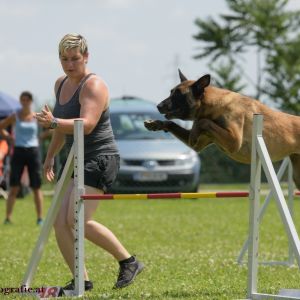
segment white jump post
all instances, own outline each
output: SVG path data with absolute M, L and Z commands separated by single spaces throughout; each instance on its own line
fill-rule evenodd
M 74 296 L 80 297 L 84 295 L 84 204 L 81 198 L 85 191 L 84 186 L 84 137 L 83 120 L 75 120 L 74 126 L 74 186 L 75 190 L 74 209 L 75 234 L 74 249 L 74 265 L 75 285 Z
M 252 300 L 261 299 L 300 299 L 300 290 L 281 290 L 278 295 L 263 294 L 257 292 L 258 272 L 258 248 L 259 226 L 261 216 L 260 205 L 260 191 L 261 165 L 265 173 L 273 195 L 276 201 L 278 209 L 292 248 L 291 252 L 300 267 L 300 242 L 290 212 L 286 203 L 265 144 L 262 135 L 262 115 L 254 115 L 252 137 L 252 148 L 251 177 L 249 199 L 250 201 L 249 225 L 248 262 L 248 284 L 247 297 Z M 47 215 L 38 240 L 32 254 L 23 282 L 27 287 L 31 285 L 31 282 L 40 260 L 51 229 L 60 206 L 73 170 L 74 170 L 75 201 L 74 210 L 75 229 L 74 254 L 75 289 L 70 296 L 82 297 L 84 294 L 84 205 L 81 197 L 84 193 L 84 147 L 83 120 L 76 120 L 74 126 L 74 143 L 69 155 L 64 169 L 61 178 L 58 182 L 52 203 Z M 291 171 L 289 171 L 289 180 L 292 176 Z M 293 194 L 291 189 L 289 195 Z M 292 203 L 290 199 L 290 208 Z
M 75 120 L 74 125 L 74 142 L 69 154 L 67 161 L 59 181 L 57 183 L 53 199 L 34 249 L 31 256 L 22 284 L 29 288 L 31 284 L 34 274 L 35 274 L 45 246 L 54 223 L 57 214 L 60 208 L 65 193 L 73 171 L 74 171 L 74 185 L 75 189 L 74 210 L 74 230 L 75 234 L 74 247 L 74 272 L 75 290 L 68 293 L 68 296 L 74 296 L 81 297 L 84 293 L 84 210 L 84 205 L 81 197 L 84 193 L 84 145 L 83 122 L 82 120 Z
M 32 280 L 35 274 L 45 246 L 47 242 L 52 228 L 57 214 L 60 208 L 66 189 L 71 177 L 73 170 L 73 162 L 74 148 L 72 147 L 70 151 L 69 155 L 60 179 L 57 184 L 51 205 L 49 209 L 43 225 L 40 232 L 39 236 L 34 248 L 25 273 L 22 283 L 24 285 L 27 287 L 31 287 Z
M 286 169 L 288 170 L 288 204 L 291 215 L 293 215 L 294 188 L 294 185 L 292 177 L 292 166 L 289 157 L 285 157 L 279 168 L 277 175 L 278 181 L 280 181 L 285 173 Z M 277 261 L 259 262 L 263 264 L 278 265 L 285 265 L 290 266 L 294 264 L 293 251 L 292 243 L 290 239 L 288 239 L 288 261 Z M 262 206 L 259 211 L 259 221 L 260 223 L 271 200 L 273 195 L 271 190 L 266 197 Z M 248 236 L 242 247 L 238 256 L 237 261 L 239 264 L 243 264 L 243 259 L 248 249 L 249 243 L 249 236 Z
M 288 171 L 288 205 L 290 213 L 292 218 L 294 218 L 294 194 L 295 186 L 293 180 L 293 170 L 291 161 L 289 158 Z M 292 266 L 294 263 L 294 255 L 292 243 L 291 238 L 292 237 L 288 236 L 288 250 L 289 252 L 287 264 L 288 266 Z
M 258 272 L 258 246 L 259 234 L 260 212 L 260 190 L 261 166 L 262 166 L 273 194 L 283 223 L 287 234 L 293 249 L 292 251 L 300 268 L 300 243 L 298 235 L 282 191 L 264 141 L 262 135 L 263 116 L 259 114 L 255 114 L 253 118 L 252 143 L 251 179 L 250 186 L 250 192 L 249 199 L 250 203 L 249 222 L 249 237 L 248 260 L 248 290 L 247 295 L 248 299 L 300 299 L 300 290 L 281 290 L 278 295 L 265 294 L 257 292 Z

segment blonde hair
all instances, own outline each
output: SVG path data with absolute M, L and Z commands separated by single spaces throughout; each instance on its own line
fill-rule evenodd
M 88 47 L 87 42 L 85 38 L 79 34 L 73 33 L 69 33 L 71 34 L 66 34 L 61 40 L 59 44 L 59 56 L 60 56 L 66 51 L 70 49 L 77 48 L 80 50 L 81 54 L 84 54 L 88 52 Z

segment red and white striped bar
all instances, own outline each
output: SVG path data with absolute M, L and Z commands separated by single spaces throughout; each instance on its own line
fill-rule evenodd
M 209 198 L 234 198 L 239 197 L 241 198 L 249 196 L 249 192 L 241 191 L 224 191 L 222 192 L 210 192 L 188 193 L 163 193 L 141 194 L 92 194 L 82 195 L 80 199 L 87 200 L 137 200 L 158 199 L 186 199 Z

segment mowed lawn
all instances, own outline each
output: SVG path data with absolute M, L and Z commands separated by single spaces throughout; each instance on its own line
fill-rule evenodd
M 248 233 L 248 199 L 230 199 L 166 200 L 103 201 L 98 208 L 95 219 L 112 229 L 132 254 L 136 254 L 145 265 L 145 269 L 137 278 L 133 285 L 121 290 L 112 290 L 118 271 L 118 265 L 110 255 L 89 242 L 85 244 L 86 263 L 91 279 L 94 283 L 93 291 L 86 293 L 84 299 L 188 299 L 246 299 L 247 285 L 247 265 L 237 265 L 236 259 Z M 1 243 L 0 270 L 0 288 L 19 287 L 40 229 L 35 224 L 36 218 L 31 195 L 22 200 L 17 200 L 12 225 L 0 225 Z M 261 225 L 260 238 L 260 260 L 286 260 L 288 255 L 287 239 L 275 204 L 273 200 Z M 34 287 L 63 285 L 70 280 L 71 276 L 56 246 L 53 230 L 32 285 Z M 259 266 L 259 292 L 277 293 L 280 288 L 300 288 L 300 275 L 297 267 L 274 266 Z M 295 199 L 295 217 L 298 230 L 300 223 L 300 204 L 298 199 Z M 5 295 L 1 294 L 0 299 L 25 299 L 15 294 Z M 0 198 L 0 210 L 3 218 L 6 203 Z M 213 186 L 214 190 L 225 190 L 225 186 Z M 45 204 L 48 208 L 52 198 L 45 198 Z M 231 185 L 230 189 L 240 189 L 240 185 L 235 187 Z M 208 185 L 201 188 L 209 190 Z

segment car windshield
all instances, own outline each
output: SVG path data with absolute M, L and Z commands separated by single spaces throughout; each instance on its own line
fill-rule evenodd
M 125 139 L 128 140 L 151 139 L 173 139 L 174 137 L 169 133 L 162 131 L 148 131 L 144 126 L 144 121 L 151 119 L 153 120 L 162 119 L 162 117 L 160 114 L 153 112 L 135 112 L 125 113 L 119 112 L 121 113 L 111 113 L 110 117 L 114 135 L 117 140 L 121 140 Z

